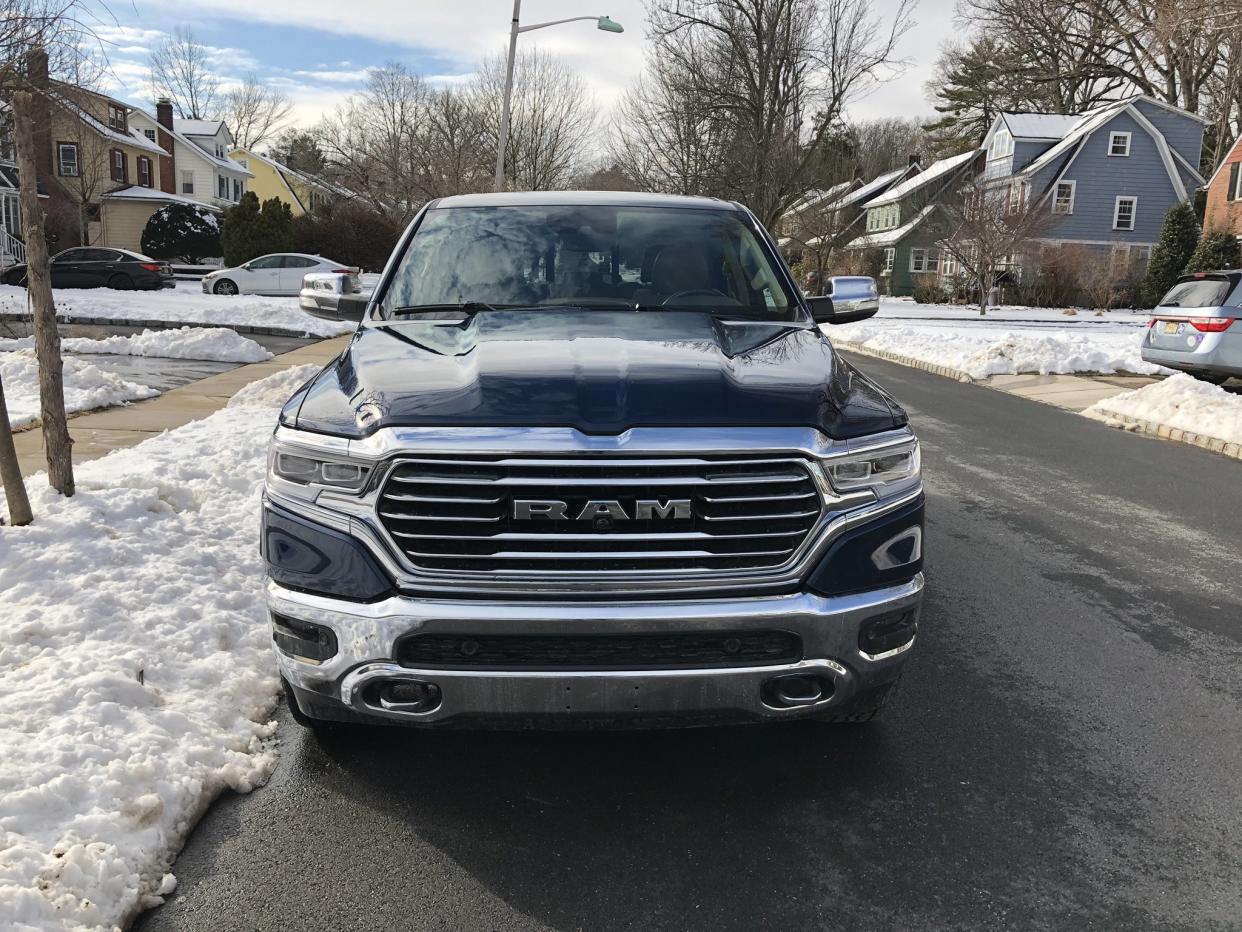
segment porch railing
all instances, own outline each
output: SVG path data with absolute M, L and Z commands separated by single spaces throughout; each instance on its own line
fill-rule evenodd
M 20 264 L 26 262 L 26 250 L 23 242 L 4 229 L 0 227 L 0 265 Z

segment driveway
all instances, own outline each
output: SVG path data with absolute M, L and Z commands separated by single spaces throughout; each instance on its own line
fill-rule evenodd
M 283 718 L 281 764 L 267 788 L 218 802 L 196 830 L 174 869 L 181 885 L 169 903 L 139 920 L 138 930 L 411 929 L 1228 928 L 1242 920 L 1242 464 L 1191 447 L 1134 436 L 1053 407 L 859 356 L 853 361 L 906 402 L 924 443 L 928 498 L 928 594 L 918 648 L 890 716 L 872 727 L 789 726 L 641 733 L 427 734 L 361 729 L 318 742 Z

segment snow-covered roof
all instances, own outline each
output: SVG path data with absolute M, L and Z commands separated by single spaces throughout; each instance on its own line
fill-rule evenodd
M 157 189 L 149 188 L 137 185 L 132 185 L 103 194 L 102 198 L 126 200 L 168 202 L 182 203 L 202 208 L 217 213 L 221 212 L 218 208 L 190 198 L 164 192 Z
M 937 208 L 935 203 L 923 207 L 916 216 L 904 225 L 896 228 L 863 236 L 850 242 L 845 248 L 870 248 L 894 245 L 911 232 Z
M 177 132 L 187 135 L 196 135 L 213 136 L 217 134 L 223 121 L 218 120 L 205 120 L 174 118 L 174 128 Z
M 196 152 L 209 161 L 218 166 L 248 177 L 253 177 L 253 173 L 227 155 L 223 157 L 217 157 L 214 152 L 188 138 L 180 128 L 180 124 L 188 122 L 194 123 L 211 121 L 196 121 L 174 120 L 174 129 L 170 130 L 158 122 L 157 118 L 139 108 L 134 108 L 134 113 L 144 118 L 160 131 L 167 132 L 184 145 L 193 147 Z
M 952 172 L 965 164 L 976 156 L 980 150 L 973 150 L 933 162 L 923 171 L 895 186 L 868 204 L 869 208 L 894 203 L 911 193 L 939 179 L 945 178 Z
M 1074 127 L 1080 118 L 1078 114 L 1067 114 L 1027 112 L 1023 113 L 1003 113 L 999 116 L 1004 122 L 1010 133 L 1014 138 L 1045 140 L 1059 140 Z
M 309 186 L 316 187 L 340 197 L 353 197 L 353 192 L 318 177 L 289 167 L 268 156 L 263 155 L 248 149 L 238 147 L 232 151 L 237 152 L 245 152 L 247 158 L 252 157 L 264 162 L 279 172 Z
M 839 197 L 844 194 L 857 183 L 856 179 L 838 183 L 826 189 L 814 189 L 808 192 L 800 201 L 790 208 L 790 213 L 795 214 L 807 209 L 818 206 L 829 206 Z
M 863 200 L 875 193 L 882 190 L 901 176 L 910 170 L 911 166 L 907 166 L 880 175 L 843 197 L 839 200 L 839 206 L 845 207 Z
M 142 150 L 160 154 L 166 154 L 163 149 L 132 128 L 125 132 L 113 129 L 98 119 L 71 99 L 54 91 L 49 91 L 49 97 L 58 106 L 73 115 L 90 128 L 106 139 Z

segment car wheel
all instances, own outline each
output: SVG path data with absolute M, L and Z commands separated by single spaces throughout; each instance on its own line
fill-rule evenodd
M 214 284 L 213 288 L 213 292 L 218 295 L 226 295 L 231 296 L 236 295 L 240 292 L 237 286 L 231 279 L 221 279 Z
M 134 286 L 131 278 L 127 275 L 117 273 L 111 276 L 107 282 L 107 287 L 116 290 L 132 290 Z
M 1220 385 L 1227 381 L 1231 376 L 1228 374 L 1209 372 L 1196 371 L 1189 373 L 1196 378 L 1214 385 Z

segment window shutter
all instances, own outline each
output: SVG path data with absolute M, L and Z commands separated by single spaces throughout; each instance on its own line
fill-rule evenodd
M 1239 174 L 1242 167 L 1242 163 L 1234 162 L 1230 167 L 1228 186 L 1226 193 L 1226 197 L 1227 201 L 1235 201 L 1239 199 Z

